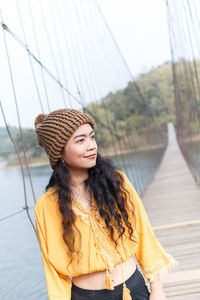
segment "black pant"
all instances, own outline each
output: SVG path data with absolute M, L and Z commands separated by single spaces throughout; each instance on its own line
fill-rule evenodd
M 71 296 L 71 300 L 85 300 L 89 299 L 102 300 L 106 299 L 107 300 L 122 300 L 123 284 L 123 283 L 114 287 L 116 289 L 114 290 L 109 290 L 105 289 L 97 290 L 93 290 L 83 289 L 76 286 L 75 286 L 72 281 Z M 130 290 L 133 300 L 148 300 L 150 294 L 146 285 L 143 277 L 137 267 L 136 270 L 131 277 L 126 280 L 126 285 L 129 290 Z

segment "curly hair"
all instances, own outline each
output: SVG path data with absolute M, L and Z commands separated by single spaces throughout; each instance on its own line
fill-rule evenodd
M 99 209 L 99 214 L 105 221 L 105 223 L 110 232 L 111 237 L 117 247 L 117 242 L 113 236 L 114 232 L 113 227 L 114 226 L 119 234 L 117 240 L 125 233 L 125 229 L 122 225 L 122 217 L 128 229 L 129 237 L 134 243 L 135 241 L 133 234 L 133 229 L 128 219 L 128 216 L 126 208 L 128 197 L 130 196 L 128 191 L 124 187 L 124 181 L 122 176 L 114 166 L 111 160 L 103 157 L 98 152 L 97 156 L 96 165 L 88 170 L 89 177 L 85 181 L 85 185 L 89 192 L 93 194 L 94 198 Z M 72 204 L 71 200 L 72 192 L 70 188 L 71 180 L 69 172 L 67 168 L 60 159 L 59 159 L 55 167 L 48 184 L 46 190 L 51 187 L 56 186 L 56 190 L 58 194 L 59 209 L 62 215 L 63 238 L 67 246 L 70 251 L 71 255 L 76 252 L 80 253 L 79 250 L 75 250 L 74 244 L 75 240 L 74 229 L 78 232 L 80 241 L 79 245 L 81 249 L 81 233 L 75 225 L 76 216 L 72 209 Z

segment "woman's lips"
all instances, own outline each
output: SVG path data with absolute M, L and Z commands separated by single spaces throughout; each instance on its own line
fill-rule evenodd
M 96 154 L 93 154 L 89 156 L 84 157 L 87 158 L 91 159 L 96 157 Z

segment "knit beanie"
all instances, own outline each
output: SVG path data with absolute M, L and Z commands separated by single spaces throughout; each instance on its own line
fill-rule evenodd
M 94 129 L 95 125 L 92 117 L 85 113 L 83 113 L 74 109 L 60 109 L 52 112 L 48 114 L 39 114 L 35 120 L 34 124 L 35 126 L 35 130 L 37 134 L 38 144 L 43 147 L 47 154 L 48 155 L 51 167 L 54 168 L 59 158 L 61 158 L 61 153 L 66 143 L 76 130 L 80 126 L 87 123 Z

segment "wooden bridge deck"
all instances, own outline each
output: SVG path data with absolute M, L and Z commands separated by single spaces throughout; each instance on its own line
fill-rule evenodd
M 183 157 L 178 145 L 174 128 L 172 123 L 168 123 L 168 145 L 159 168 L 154 176 L 152 181 L 147 188 L 142 196 L 143 202 L 154 230 L 155 234 L 168 253 L 173 255 L 178 262 L 178 266 L 167 274 L 163 279 L 163 284 L 167 299 L 174 300 L 200 300 L 200 189 L 193 177 Z

